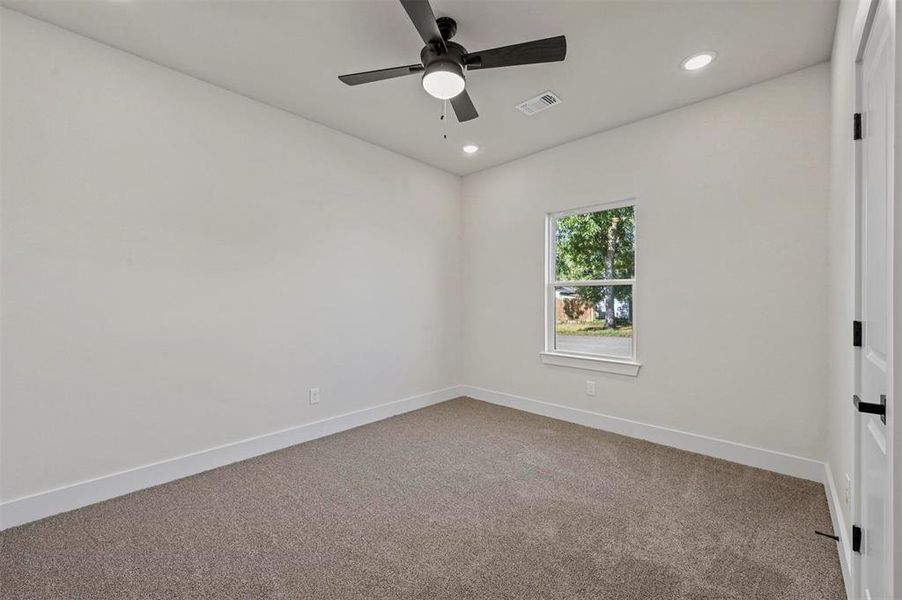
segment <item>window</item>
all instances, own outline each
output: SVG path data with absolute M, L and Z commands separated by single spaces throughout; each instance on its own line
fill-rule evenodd
M 639 367 L 636 358 L 635 328 L 636 316 L 634 293 L 636 284 L 635 259 L 636 224 L 634 203 L 619 203 L 592 207 L 548 215 L 548 233 L 546 297 L 546 348 L 542 355 L 544 363 L 636 375 Z

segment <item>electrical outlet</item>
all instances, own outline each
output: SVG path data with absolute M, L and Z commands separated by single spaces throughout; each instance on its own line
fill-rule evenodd
M 595 396 L 596 391 L 595 382 L 596 381 L 588 380 L 586 382 L 586 395 L 591 396 Z
M 321 395 L 320 388 L 309 388 L 308 394 L 309 404 L 313 405 L 320 403 Z

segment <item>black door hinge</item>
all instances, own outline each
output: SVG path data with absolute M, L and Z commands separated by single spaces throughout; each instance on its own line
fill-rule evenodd
M 861 547 L 862 531 L 860 527 L 856 525 L 852 525 L 852 551 L 857 553 L 861 553 Z
M 854 113 L 853 118 L 853 140 L 862 140 L 862 117 L 861 113 Z
M 854 319 L 853 324 L 853 347 L 862 347 L 862 322 Z

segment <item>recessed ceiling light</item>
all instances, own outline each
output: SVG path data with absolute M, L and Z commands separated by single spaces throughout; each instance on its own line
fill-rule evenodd
M 468 144 L 470 145 L 466 145 L 462 148 L 464 152 L 468 154 L 472 154 L 478 151 L 479 147 L 478 146 L 473 144 Z
M 703 52 L 689 57 L 683 61 L 681 65 L 682 69 L 689 71 L 693 71 L 701 69 L 709 65 L 716 57 L 716 53 L 712 52 Z

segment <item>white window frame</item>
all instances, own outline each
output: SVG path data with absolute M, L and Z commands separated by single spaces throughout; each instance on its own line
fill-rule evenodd
M 638 204 L 635 198 L 629 198 L 624 200 L 587 206 L 546 214 L 545 233 L 545 338 L 544 351 L 540 353 L 543 364 L 606 372 L 637 377 L 641 364 L 637 360 L 638 322 L 637 298 L 638 248 Z M 610 279 L 575 281 L 556 281 L 556 222 L 559 217 L 605 211 L 629 206 L 633 207 L 636 231 L 634 266 L 633 278 L 627 279 Z M 632 357 L 609 356 L 571 352 L 562 352 L 555 349 L 556 312 L 555 295 L 555 287 L 613 286 L 616 285 L 632 285 Z

